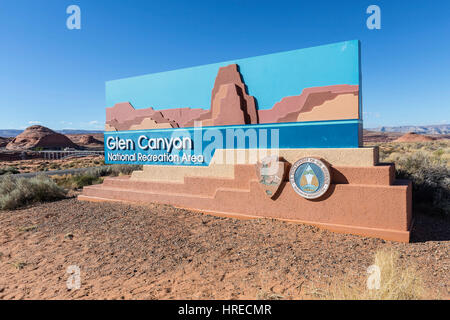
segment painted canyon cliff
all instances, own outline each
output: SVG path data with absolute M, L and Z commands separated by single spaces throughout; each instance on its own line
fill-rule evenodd
M 114 131 L 169 128 L 193 127 L 195 122 L 204 126 L 236 125 L 266 123 L 274 123 L 354 119 L 360 119 L 359 109 L 359 85 L 346 85 L 348 84 L 306 88 L 296 96 L 285 97 L 269 109 L 258 110 L 256 98 L 248 94 L 247 87 L 243 80 L 237 64 L 233 64 L 219 68 L 212 92 L 210 109 L 196 108 L 181 108 L 156 110 L 151 107 L 144 109 L 136 109 L 128 102 L 119 103 L 107 109 L 105 131 Z

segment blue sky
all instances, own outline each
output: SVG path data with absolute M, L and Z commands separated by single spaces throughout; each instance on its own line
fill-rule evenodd
M 224 1 L 80 0 L 0 0 L 0 129 L 24 128 L 36 122 L 54 129 L 70 128 L 79 129 L 102 129 L 105 118 L 105 81 L 157 72 L 255 56 L 359 38 L 362 45 L 362 85 L 364 120 L 364 127 L 387 125 L 422 125 L 450 123 L 450 17 L 450 1 L 391 0 L 387 1 L 301 1 L 228 0 Z M 66 7 L 76 3 L 81 9 L 81 30 L 69 30 L 66 26 Z M 366 26 L 366 7 L 376 3 L 381 9 L 381 30 L 369 30 Z

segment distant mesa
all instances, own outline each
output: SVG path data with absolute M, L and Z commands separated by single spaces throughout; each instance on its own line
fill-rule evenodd
M 258 111 L 256 98 L 249 94 L 237 64 L 232 64 L 220 68 L 216 77 L 211 96 L 210 110 L 199 108 L 180 108 L 160 110 L 156 111 L 152 107 L 144 109 L 136 109 L 128 102 L 119 103 L 107 109 L 105 131 L 112 131 L 188 127 L 193 127 L 197 121 L 203 126 L 237 125 L 250 124 L 332 120 L 355 119 L 360 119 L 359 108 L 359 86 L 346 84 L 320 87 L 305 88 L 298 96 L 285 97 L 270 109 Z
M 6 150 L 19 150 L 36 148 L 51 149 L 59 149 L 68 147 L 71 148 L 78 148 L 78 146 L 69 139 L 69 138 L 46 127 L 35 125 L 26 129 L 6 145 Z
M 441 124 L 439 125 L 435 125 L 413 126 L 398 126 L 392 127 L 384 126 L 376 128 L 367 129 L 373 131 L 388 132 L 392 132 L 405 133 L 413 132 L 421 134 L 436 135 L 450 135 L 450 124 Z
M 399 138 L 393 141 L 398 142 L 422 142 L 433 141 L 434 139 L 430 137 L 426 136 L 414 132 L 410 132 L 405 134 Z

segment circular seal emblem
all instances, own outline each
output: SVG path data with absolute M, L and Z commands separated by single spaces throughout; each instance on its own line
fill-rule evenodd
M 322 196 L 328 189 L 330 185 L 330 173 L 328 168 L 323 161 L 316 158 L 308 157 L 297 160 L 290 169 L 289 178 L 290 182 L 293 188 L 298 194 L 307 199 L 316 199 Z

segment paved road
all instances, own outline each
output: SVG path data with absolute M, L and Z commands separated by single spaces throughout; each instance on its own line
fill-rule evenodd
M 14 177 L 25 177 L 29 178 L 34 177 L 38 175 L 45 175 L 49 176 L 52 175 L 56 175 L 73 174 L 80 173 L 90 170 L 88 169 L 99 168 L 109 167 L 107 166 L 99 166 L 95 167 L 90 167 L 84 168 L 70 169 L 60 170 L 44 171 L 27 173 L 15 174 L 11 175 Z M 2 177 L 1 174 L 0 177 Z

